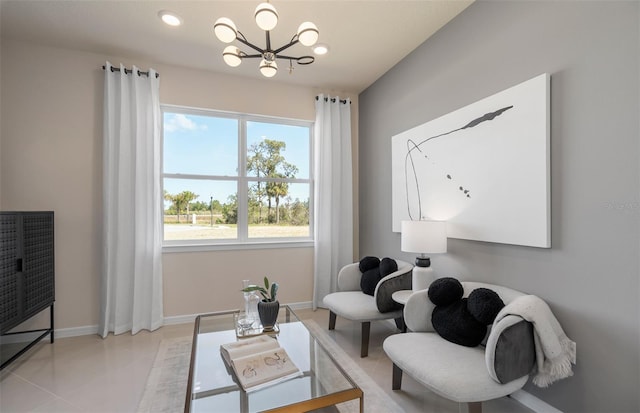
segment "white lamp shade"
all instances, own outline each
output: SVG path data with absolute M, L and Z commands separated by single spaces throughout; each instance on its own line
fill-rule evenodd
M 401 250 L 405 252 L 423 253 L 447 253 L 447 245 L 446 222 L 442 221 L 401 221 Z
M 270 78 L 276 75 L 278 69 L 277 64 L 274 60 L 273 62 L 268 62 L 264 59 L 262 59 L 260 63 L 259 68 L 260 72 L 266 77 Z
M 255 10 L 255 17 L 256 23 L 262 30 L 269 31 L 275 28 L 277 24 L 278 20 L 278 14 L 274 6 L 269 3 L 264 2 L 258 5 Z
M 223 59 L 229 66 L 233 67 L 237 67 L 242 63 L 241 52 L 236 46 L 231 45 L 226 47 L 223 52 Z
M 299 42 L 305 46 L 311 46 L 315 44 L 318 40 L 319 36 L 319 32 L 317 28 L 314 23 L 310 22 L 304 22 L 299 26 L 297 34 Z
M 231 43 L 236 39 L 237 35 L 237 30 L 235 25 L 232 20 L 224 17 L 220 17 L 214 24 L 214 32 L 217 38 L 224 43 Z

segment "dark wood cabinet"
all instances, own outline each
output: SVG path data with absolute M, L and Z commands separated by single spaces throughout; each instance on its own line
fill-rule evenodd
M 2 367 L 4 367 L 48 334 L 53 342 L 53 307 L 55 299 L 54 227 L 54 212 L 0 212 L 0 332 L 3 347 L 6 343 L 22 342 L 18 339 L 9 341 L 6 337 L 20 334 L 35 338 L 28 341 L 26 346 L 7 360 L 2 360 Z M 47 308 L 50 308 L 50 327 L 45 329 L 25 331 L 10 331 L 24 322 Z

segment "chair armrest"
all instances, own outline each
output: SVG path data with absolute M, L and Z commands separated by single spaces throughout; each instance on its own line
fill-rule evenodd
M 379 312 L 384 313 L 402 309 L 402 305 L 396 302 L 392 298 L 392 294 L 397 291 L 402 290 L 407 290 L 411 289 L 412 283 L 412 273 L 413 265 L 401 261 L 397 261 L 398 265 L 398 270 L 382 278 L 378 283 L 374 291 L 374 296 Z
M 419 290 L 410 295 L 404 309 L 404 315 L 405 323 L 408 329 L 414 332 L 431 332 L 435 331 L 431 322 L 431 315 L 435 306 L 428 297 L 428 290 Z
M 353 263 L 345 266 L 339 271 L 338 276 L 338 291 L 356 291 L 361 290 L 360 286 L 360 282 L 362 275 L 359 269 L 359 263 Z
M 503 384 L 527 375 L 532 371 L 536 359 L 533 327 L 531 323 L 516 315 L 507 315 L 492 326 L 486 345 L 485 359 L 489 375 L 496 381 Z

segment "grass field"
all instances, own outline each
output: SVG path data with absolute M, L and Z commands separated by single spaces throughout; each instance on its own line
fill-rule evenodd
M 206 239 L 232 239 L 237 238 L 237 226 L 224 224 L 210 226 L 186 224 L 164 224 L 164 240 L 171 240 Z M 309 236 L 309 226 L 303 226 L 258 225 L 250 225 L 248 229 L 250 238 L 269 238 L 292 237 L 305 237 Z

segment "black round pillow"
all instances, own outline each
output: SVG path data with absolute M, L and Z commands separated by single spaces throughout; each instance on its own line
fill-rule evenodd
M 431 283 L 428 289 L 428 297 L 436 306 L 450 304 L 461 299 L 463 296 L 464 290 L 462 284 L 457 279 L 450 277 L 445 277 L 437 279 Z
M 371 256 L 367 256 L 363 258 L 362 258 L 359 263 L 359 269 L 361 273 L 365 273 L 366 271 L 371 269 L 378 268 L 380 265 L 380 259 L 377 257 Z
M 467 308 L 467 297 L 455 302 L 455 303 L 443 306 L 436 306 L 433 311 L 432 316 L 432 324 L 437 333 L 445 339 L 451 342 L 468 347 L 474 347 L 480 344 L 486 335 L 487 327 L 474 318 Z
M 381 278 L 386 276 L 398 270 L 398 266 L 396 261 L 394 259 L 390 258 L 383 258 L 380 262 L 380 266 L 379 266 Z
M 360 287 L 363 293 L 373 296 L 375 291 L 376 286 L 381 278 L 379 267 L 375 267 L 375 268 L 365 271 L 362 275 L 360 282 Z
M 486 325 L 492 324 L 500 310 L 505 306 L 504 302 L 495 291 L 485 288 L 479 288 L 472 291 L 469 296 L 467 306 L 470 313 L 480 322 Z

